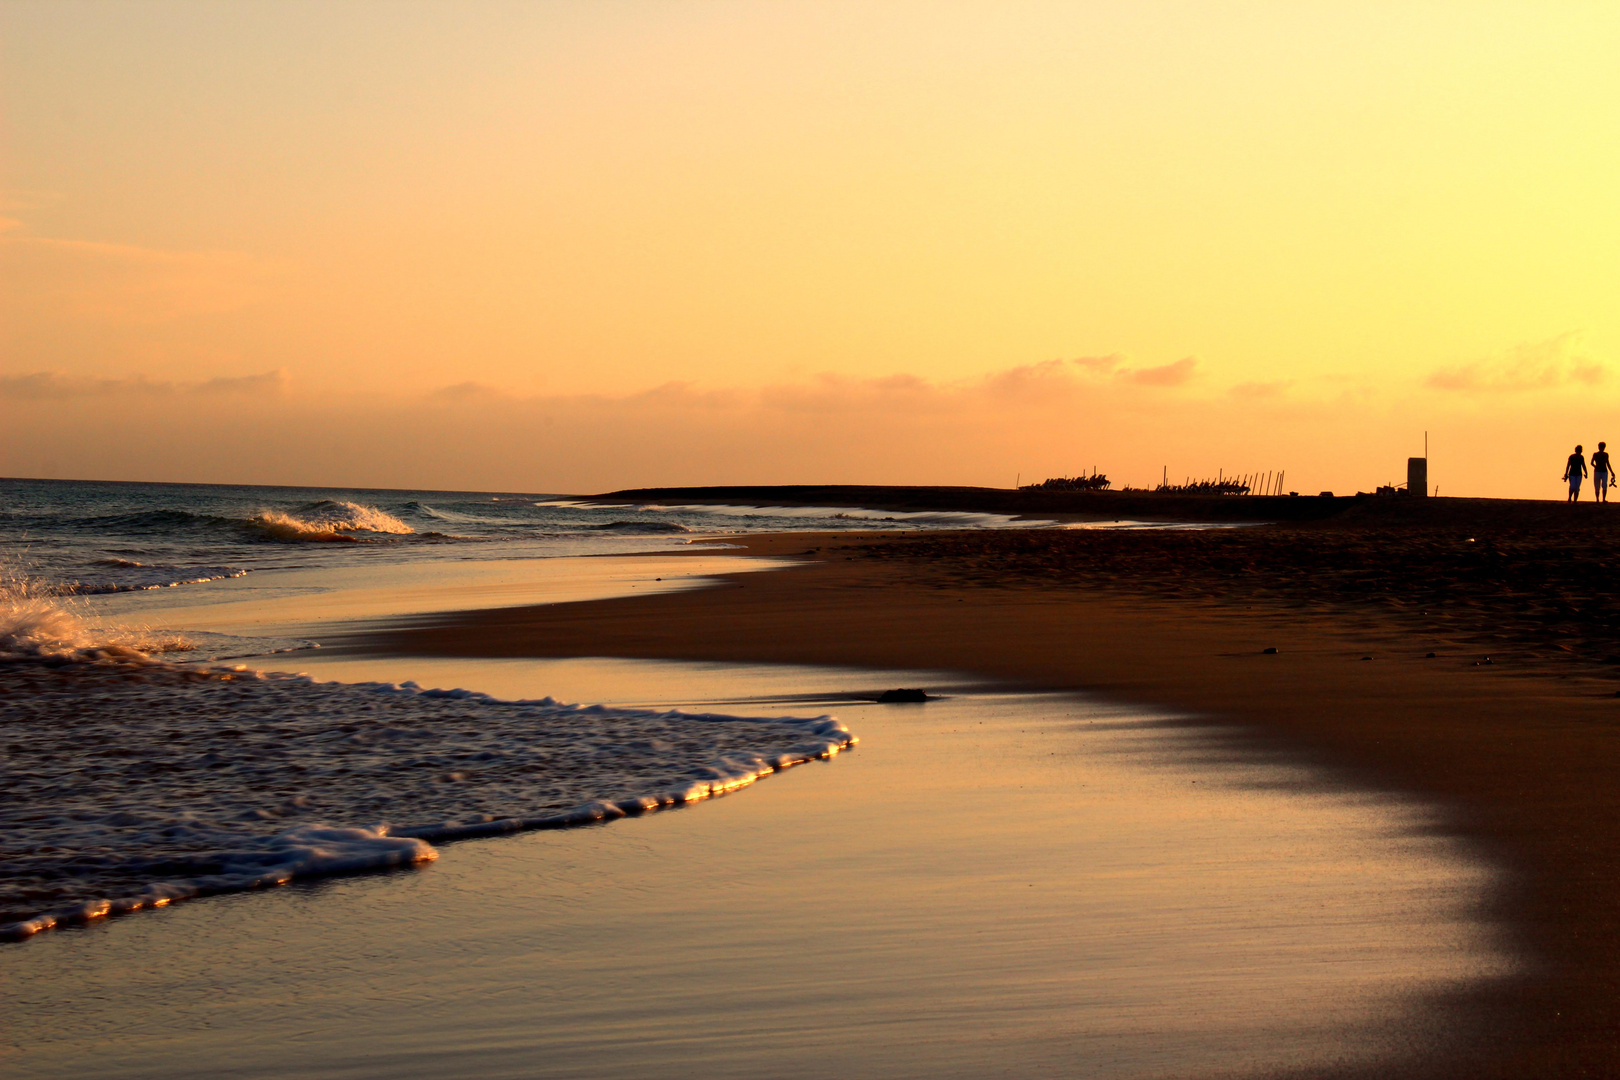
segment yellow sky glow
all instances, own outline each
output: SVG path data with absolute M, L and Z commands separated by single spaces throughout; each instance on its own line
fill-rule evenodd
M 545 489 L 645 483 L 871 481 L 998 483 L 1098 464 L 1131 483 L 1225 468 L 1294 468 L 1303 486 L 1355 490 L 1395 477 L 1427 427 L 1441 436 L 1433 472 L 1459 494 L 1553 496 L 1567 443 L 1597 441 L 1616 401 L 1619 275 L 1620 9 L 1598 4 L 691 3 L 6 3 L 0 13 L 0 473 Z M 367 434 L 337 458 L 303 447 L 274 462 L 238 432 L 341 425 Z M 659 448 L 643 431 L 646 393 L 671 383 L 658 422 L 741 457 Z M 1031 400 L 1000 392 L 1008 371 L 1111 355 L 1113 370 L 1068 364 Z M 412 465 L 376 443 L 406 423 L 435 429 L 439 457 Z M 545 443 L 542 417 L 588 415 L 602 438 Z M 456 422 L 475 400 L 509 418 L 504 444 Z M 895 397 L 894 376 L 920 380 L 928 392 Z M 1191 361 L 1155 384 L 1127 375 Z

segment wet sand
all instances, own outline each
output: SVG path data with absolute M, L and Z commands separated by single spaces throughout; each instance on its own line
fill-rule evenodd
M 1613 794 L 1620 761 L 1620 700 L 1601 652 L 1611 591 L 1599 573 L 1611 526 L 1595 506 L 1570 530 L 1536 533 L 1514 524 L 1489 532 L 1471 520 L 1387 529 L 1351 524 L 1164 534 L 1048 533 L 775 536 L 749 539 L 751 554 L 800 557 L 805 565 L 783 572 L 735 577 L 709 591 L 446 615 L 349 643 L 351 650 L 422 656 L 521 657 L 603 656 L 953 670 L 1032 688 L 1084 690 L 1245 727 L 1319 759 L 1366 784 L 1436 800 L 1450 809 L 1457 831 L 1512 870 L 1486 914 L 1513 927 L 1530 974 L 1458 1002 L 1490 1033 L 1442 1063 L 1412 1059 L 1406 1076 L 1609 1076 L 1620 1068 L 1620 937 L 1613 912 L 1620 888 L 1620 803 Z
M 1251 740 L 1165 714 L 1076 695 L 1003 693 L 968 684 L 929 704 L 874 705 L 874 688 L 938 683 L 941 673 L 600 660 L 510 661 L 333 658 L 322 651 L 315 676 L 396 680 L 407 674 L 524 698 L 545 690 L 592 702 L 681 702 L 769 716 L 833 710 L 862 736 L 855 751 L 778 774 L 733 795 L 598 826 L 455 842 L 422 870 L 326 880 L 208 900 L 45 934 L 0 955 L 13 1013 L 61 1020 L 0 1028 L 0 1072 L 20 1078 L 489 1078 L 661 1076 L 832 1078 L 1085 1076 L 1126 1080 L 1343 1075 L 1347 1064 L 1379 1077 L 1417 1048 L 1431 1055 L 1478 1036 L 1446 1002 L 1455 989 L 1509 977 L 1515 962 L 1474 908 L 1500 872 L 1466 843 L 1437 831 L 1434 806 L 1334 785 L 1286 755 L 1257 755 Z

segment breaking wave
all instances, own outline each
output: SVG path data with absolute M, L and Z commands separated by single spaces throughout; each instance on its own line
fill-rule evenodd
M 76 524 L 80 530 L 102 534 L 126 534 L 172 538 L 198 534 L 232 535 L 287 541 L 364 542 L 365 537 L 350 535 L 356 533 L 374 536 L 405 536 L 415 534 L 413 527 L 396 517 L 374 507 L 341 500 L 320 500 L 286 510 L 260 509 L 241 517 L 167 508 L 79 520 Z
M 40 586 L 21 575 L 10 573 L 0 576 L 0 661 L 25 659 L 76 662 L 113 659 L 145 660 L 154 654 L 186 650 L 192 645 L 177 635 L 90 624 L 55 587 Z
M 248 519 L 245 524 L 276 540 L 331 542 L 365 542 L 364 538 L 351 534 L 362 533 L 393 535 L 410 535 L 416 531 L 398 518 L 376 508 L 341 500 L 321 500 L 291 512 L 264 510 Z

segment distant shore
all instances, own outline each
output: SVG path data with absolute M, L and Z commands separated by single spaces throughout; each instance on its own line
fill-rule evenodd
M 1571 505 L 1559 500 L 1489 499 L 1338 493 L 1329 498 L 1317 492 L 1277 496 L 1193 495 L 1134 490 L 1080 491 L 942 486 L 821 485 L 767 485 L 622 489 L 579 498 L 600 502 L 780 506 L 843 506 L 900 512 L 982 512 L 1073 521 L 1136 520 L 1170 522 L 1331 522 L 1348 526 L 1559 526 L 1575 523 L 1599 527 L 1607 523 L 1620 530 L 1620 501 L 1614 509 L 1587 501 Z
M 1608 557 L 1620 515 L 1595 506 L 1387 497 L 1351 501 L 1332 519 L 1255 528 L 1196 531 L 1018 530 L 775 535 L 743 538 L 749 554 L 802 559 L 799 569 L 727 578 L 716 590 L 447 615 L 367 636 L 348 647 L 400 654 L 476 657 L 591 656 L 845 665 L 966 672 L 1020 686 L 1074 689 L 1185 711 L 1330 763 L 1362 784 L 1420 794 L 1448 809 L 1452 828 L 1511 869 L 1511 881 L 1482 914 L 1522 948 L 1530 977 L 1457 1003 L 1458 1023 L 1478 1024 L 1477 1054 L 1442 1070 L 1414 1067 L 1411 1075 L 1526 1077 L 1613 1075 L 1620 1067 L 1620 744 L 1620 657 L 1605 654 L 1618 619 Z M 738 501 L 778 502 L 796 490 L 807 504 L 1008 511 L 1015 506 L 968 499 L 949 507 L 940 489 L 730 489 Z M 615 495 L 670 502 L 699 498 L 690 488 Z M 889 491 L 884 499 L 861 499 L 859 490 Z M 1236 507 L 1265 500 L 1215 497 Z

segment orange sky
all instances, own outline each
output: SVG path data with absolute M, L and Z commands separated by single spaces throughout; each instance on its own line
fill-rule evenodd
M 1446 494 L 1555 496 L 1568 445 L 1615 436 L 1619 281 L 1620 9 L 1598 4 L 702 3 L 5 3 L 0 29 L 0 474 L 564 490 L 661 483 L 846 481 L 1005 484 L 1097 466 L 1126 483 L 1231 470 L 1288 469 L 1290 488 L 1354 490 L 1397 478 L 1431 431 L 1434 480 Z

